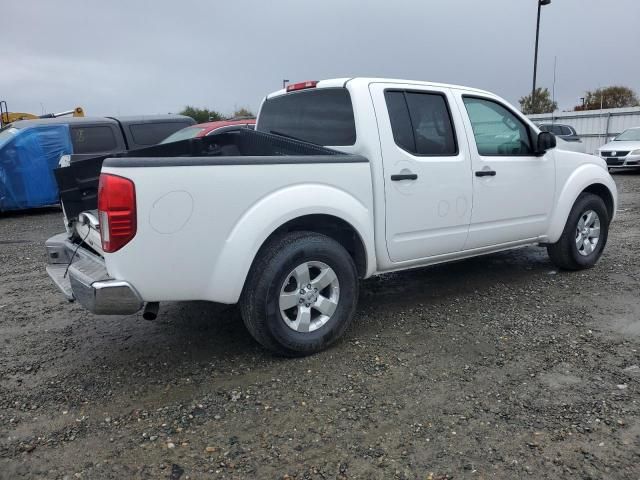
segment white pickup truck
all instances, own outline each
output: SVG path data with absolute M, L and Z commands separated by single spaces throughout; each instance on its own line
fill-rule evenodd
M 528 245 L 544 245 L 556 266 L 572 271 L 593 266 L 602 254 L 616 208 L 617 190 L 602 158 L 556 149 L 554 136 L 538 128 L 504 100 L 488 92 L 459 86 L 390 79 L 353 78 L 296 83 L 267 96 L 261 105 L 256 132 L 245 130 L 154 147 L 109 158 L 78 158 L 56 172 L 65 211 L 66 232 L 47 240 L 48 273 L 65 294 L 96 314 L 132 314 L 145 307 L 144 317 L 155 318 L 159 302 L 201 300 L 239 305 L 248 329 L 258 342 L 279 355 L 296 356 L 317 352 L 335 342 L 349 325 L 357 306 L 359 278 L 465 258 Z

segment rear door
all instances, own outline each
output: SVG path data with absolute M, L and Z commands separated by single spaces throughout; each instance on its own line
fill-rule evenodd
M 459 136 L 464 130 L 459 112 L 449 90 L 444 88 L 393 84 L 375 83 L 370 86 L 379 129 L 383 163 L 386 209 L 386 240 L 389 256 L 393 262 L 401 262 L 457 252 L 463 248 L 467 235 L 471 216 L 472 188 L 470 160 L 467 142 L 459 140 Z
M 528 240 L 534 240 L 546 232 L 555 192 L 555 161 L 552 152 L 539 156 L 534 153 L 535 132 L 518 114 L 500 100 L 477 94 L 455 93 L 463 114 L 472 154 L 473 182 L 473 211 L 468 239 L 464 249 L 488 247 Z

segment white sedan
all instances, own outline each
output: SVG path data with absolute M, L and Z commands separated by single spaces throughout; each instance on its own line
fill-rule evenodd
M 640 167 L 640 127 L 634 127 L 624 131 L 608 143 L 599 148 L 598 152 L 601 158 L 605 160 L 609 169 L 634 167 L 635 168 Z

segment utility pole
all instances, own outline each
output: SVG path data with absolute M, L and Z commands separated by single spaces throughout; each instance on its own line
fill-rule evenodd
M 552 90 L 552 103 L 555 103 L 555 92 L 556 78 L 557 60 L 557 56 L 555 56 L 554 59 L 553 81 Z M 554 123 L 554 115 L 555 109 L 552 113 L 552 123 Z
M 552 0 L 538 0 L 536 31 L 535 46 L 534 57 L 533 80 L 532 90 L 531 95 L 531 103 L 532 109 L 534 101 L 536 88 L 537 66 L 538 49 L 539 39 L 539 32 L 541 11 L 541 7 L 550 4 Z

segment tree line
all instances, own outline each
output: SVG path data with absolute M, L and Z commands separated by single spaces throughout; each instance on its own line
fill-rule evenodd
M 635 91 L 628 87 L 622 86 L 611 86 L 596 89 L 592 91 L 587 91 L 581 99 L 582 103 L 573 107 L 572 111 L 579 111 L 631 107 L 640 106 L 640 102 Z M 526 114 L 550 113 L 558 109 L 557 102 L 553 101 L 548 88 L 536 88 L 535 92 L 519 99 L 522 112 Z
M 179 114 L 191 117 L 198 123 L 203 123 L 213 121 L 230 120 L 234 119 L 255 118 L 255 114 L 250 109 L 243 107 L 235 110 L 232 115 L 225 115 L 213 109 L 201 108 L 190 106 L 185 106 Z

